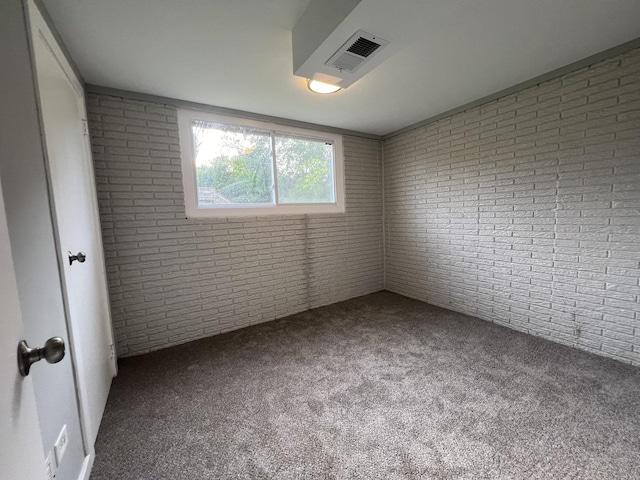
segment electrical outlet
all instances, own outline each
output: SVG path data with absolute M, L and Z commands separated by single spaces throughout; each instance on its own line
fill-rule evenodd
M 68 443 L 67 431 L 67 427 L 65 423 L 62 429 L 57 440 L 54 445 L 54 448 L 57 466 L 59 467 L 60 465 Z
M 56 464 L 53 452 L 50 450 L 45 460 L 46 480 L 54 480 L 55 476 L 56 468 Z

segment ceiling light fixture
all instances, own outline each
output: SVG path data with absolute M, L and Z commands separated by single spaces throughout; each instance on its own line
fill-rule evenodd
M 334 93 L 342 89 L 341 87 L 334 85 L 322 82 L 316 80 L 308 79 L 307 81 L 307 85 L 310 90 L 315 93 L 322 94 L 329 94 Z

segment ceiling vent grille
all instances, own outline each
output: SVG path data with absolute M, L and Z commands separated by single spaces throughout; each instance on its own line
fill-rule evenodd
M 359 37 L 358 40 L 349 47 L 347 51 L 365 58 L 372 54 L 375 50 L 381 46 L 380 44 L 362 37 Z
M 384 47 L 389 44 L 389 42 L 375 35 L 362 31 L 358 31 L 324 64 L 330 67 L 336 68 L 341 71 L 355 72 L 359 68 Z

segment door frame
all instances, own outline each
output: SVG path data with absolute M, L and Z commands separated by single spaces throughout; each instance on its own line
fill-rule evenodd
M 86 126 L 86 103 L 83 83 L 74 70 L 71 62 L 66 53 L 61 47 L 55 33 L 55 27 L 51 25 L 38 0 L 22 0 L 27 21 L 28 38 L 29 48 L 33 66 L 33 78 L 40 122 L 40 134 L 42 141 L 48 187 L 48 192 L 57 258 L 58 270 L 61 285 L 63 306 L 69 344 L 69 350 L 77 400 L 84 448 L 86 457 L 80 478 L 88 479 L 95 455 L 93 443 L 89 437 L 87 388 L 82 380 L 77 363 L 79 347 L 78 340 L 74 335 L 74 326 L 70 315 L 69 298 L 65 277 L 63 248 L 60 241 L 60 235 L 56 218 L 56 208 L 50 169 L 50 160 L 46 146 L 47 144 L 35 60 L 35 35 L 39 35 L 51 52 L 80 98 Z M 115 353 L 114 333 L 110 315 L 111 309 L 107 292 L 106 303 L 109 314 L 109 325 L 107 330 L 109 337 L 104 340 L 112 345 L 114 350 L 110 364 L 112 376 L 117 375 L 117 361 Z M 95 177 L 88 133 L 84 138 L 84 149 L 89 162 L 88 166 L 94 192 L 96 191 Z M 98 227 L 97 235 L 100 246 L 102 246 L 102 236 L 99 228 L 100 222 L 96 197 L 91 197 L 92 209 L 95 213 Z M 106 270 L 103 270 L 105 285 L 108 285 L 107 281 Z M 102 261 L 104 262 L 104 248 L 102 248 L 103 256 Z

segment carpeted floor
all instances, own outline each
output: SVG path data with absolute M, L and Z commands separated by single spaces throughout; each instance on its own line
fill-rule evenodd
M 387 292 L 381 292 L 260 325 L 138 357 L 120 360 L 120 374 L 114 381 L 97 442 L 93 480 L 226 479 L 406 479 L 439 478 L 510 479 L 640 479 L 640 369 L 589 354 Z

